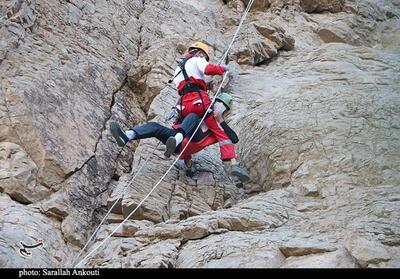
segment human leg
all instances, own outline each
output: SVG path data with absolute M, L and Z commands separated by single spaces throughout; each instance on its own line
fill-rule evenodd
M 221 158 L 224 161 L 234 159 L 238 158 L 237 157 L 234 146 L 232 142 L 224 131 L 217 122 L 213 115 L 210 115 L 206 117 L 204 121 L 213 135 L 214 135 L 218 142 L 220 148 Z
M 135 132 L 135 136 L 134 138 L 135 140 L 140 139 L 142 139 L 154 137 L 161 141 L 162 143 L 166 144 L 167 141 L 170 136 L 174 136 L 178 132 L 174 129 L 168 128 L 158 123 L 154 122 L 148 122 L 148 123 L 138 126 L 135 127 L 131 129 Z
M 220 147 L 221 158 L 224 162 L 225 167 L 227 162 L 229 162 L 231 175 L 235 176 L 242 182 L 248 182 L 250 179 L 249 175 L 246 170 L 242 168 L 236 160 L 237 156 L 232 142 L 227 135 L 223 130 L 218 124 L 213 116 L 210 116 L 205 119 L 207 125 L 217 139 Z
M 197 114 L 193 113 L 189 113 L 183 120 L 178 131 L 183 133 L 183 136 L 186 137 L 190 137 L 198 125 L 200 120 L 200 118 Z
M 165 127 L 155 122 L 151 122 L 138 126 L 126 131 L 122 130 L 119 124 L 115 122 L 110 122 L 110 129 L 112 135 L 113 135 L 117 142 L 119 146 L 124 146 L 128 141 L 132 140 L 136 140 L 154 137 L 156 138 L 165 144 L 167 140 L 170 136 L 174 136 L 176 134 L 176 130 Z
M 178 145 L 183 141 L 184 137 L 190 137 L 196 128 L 199 122 L 200 118 L 194 113 L 189 113 L 184 119 L 178 129 L 178 132 L 173 136 L 171 136 L 167 139 L 166 144 L 166 148 L 165 155 L 168 159 L 169 158 L 175 150 Z

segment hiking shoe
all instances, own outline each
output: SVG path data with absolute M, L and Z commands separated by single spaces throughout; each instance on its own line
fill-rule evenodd
M 176 148 L 176 141 L 175 137 L 171 136 L 172 137 L 169 137 L 166 143 L 166 150 L 164 154 L 167 158 L 171 158 L 170 157 L 174 152 Z
M 184 160 L 184 167 L 185 175 L 191 178 L 193 177 L 195 172 L 193 170 L 193 164 L 192 160 Z
M 118 145 L 122 147 L 123 146 L 129 141 L 129 140 L 124 131 L 120 128 L 119 124 L 115 122 L 111 122 L 110 125 L 110 129 L 111 133 L 116 140 Z
M 234 179 L 234 183 L 237 188 L 244 188 L 244 186 L 243 182 L 242 182 L 238 179 L 239 178 L 235 176 Z
M 247 172 L 237 164 L 236 165 L 232 165 L 231 170 L 231 175 L 232 175 L 238 178 L 242 183 L 246 183 L 246 182 L 250 181 L 250 178 Z

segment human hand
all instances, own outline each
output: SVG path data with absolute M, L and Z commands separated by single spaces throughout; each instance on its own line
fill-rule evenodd
M 172 107 L 172 108 L 168 115 L 167 120 L 168 121 L 169 121 L 173 119 L 174 119 L 174 121 L 175 123 L 177 119 L 178 119 L 180 112 L 178 108 L 176 107 Z
M 235 79 L 238 75 L 239 69 L 237 64 L 233 62 L 230 62 L 227 67 L 228 77 L 231 79 Z

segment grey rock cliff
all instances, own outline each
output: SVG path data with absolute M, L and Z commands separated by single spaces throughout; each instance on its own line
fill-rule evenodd
M 173 168 L 159 186 L 132 217 L 84 264 L 95 267 L 400 267 L 400 187 L 400 110 L 400 5 L 394 0 L 368 1 L 354 0 L 322 1 L 256 1 L 228 57 L 240 66 L 239 75 L 223 88 L 234 96 L 234 107 L 226 119 L 241 137 L 237 147 L 240 163 L 250 171 L 252 182 L 239 189 L 222 166 L 217 146 L 212 146 L 195 155 L 194 162 L 198 172 L 191 178 L 185 176 L 180 164 Z M 11 0 L 0 3 L 0 242 L 0 267 L 68 267 L 111 205 L 119 201 L 88 250 L 94 249 L 139 204 L 173 162 L 163 158 L 164 146 L 151 138 L 119 148 L 108 130 L 110 121 L 118 121 L 125 129 L 150 120 L 169 125 L 164 119 L 177 97 L 176 91 L 166 84 L 176 66 L 176 61 L 190 43 L 199 39 L 212 46 L 211 59 L 214 63 L 222 56 L 248 1 L 233 0 L 227 1 L 57 1 Z M 32 258 L 19 255 L 20 242 L 32 243 L 44 239 L 44 245 L 32 251 Z M 144 164 L 140 175 L 132 180 L 135 174 Z M 215 85 L 222 79 L 214 78 Z

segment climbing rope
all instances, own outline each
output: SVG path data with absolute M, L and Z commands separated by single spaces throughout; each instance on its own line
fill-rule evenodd
M 222 57 L 219 61 L 218 64 L 220 64 L 225 60 L 229 53 L 230 49 L 231 49 L 236 38 L 239 33 L 239 32 L 250 9 L 254 1 L 255 0 L 250 0 L 244 12 L 236 30 L 233 37 L 226 51 Z
M 205 112 L 203 116 L 199 123 L 186 144 L 180 153 L 168 169 L 160 179 L 150 191 L 135 208 L 113 231 L 90 252 L 77 264 L 73 267 L 75 268 L 82 264 L 85 261 L 106 242 L 110 238 L 115 234 L 118 230 L 137 210 L 147 199 L 160 184 L 175 165 L 190 143 L 207 115 Z M 223 56 L 220 60 L 219 64 L 225 60 L 235 40 L 246 17 L 254 1 L 255 0 L 250 0 L 243 14 L 239 24 L 235 33 L 226 51 Z M 223 76 L 222 80 L 209 106 L 206 111 L 206 112 L 210 110 L 220 92 L 225 80 L 227 76 L 227 71 Z
M 79 258 L 93 239 L 107 218 L 112 211 L 115 206 L 117 205 L 118 201 L 122 200 L 127 190 L 138 175 L 141 171 L 147 164 L 150 157 L 158 147 L 160 145 L 160 141 L 158 143 L 154 149 L 149 153 L 145 161 L 126 185 L 123 190 L 122 193 L 116 200 L 105 215 L 98 226 L 97 226 L 95 230 L 87 241 L 85 245 L 80 251 L 78 255 L 76 256 L 72 262 L 73 266 Z

